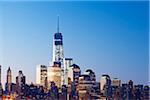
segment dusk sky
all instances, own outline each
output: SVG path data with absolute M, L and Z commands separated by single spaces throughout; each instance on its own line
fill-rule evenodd
M 96 74 L 97 81 L 99 81 L 102 74 L 108 74 L 112 78 L 118 78 L 122 80 L 122 82 L 128 82 L 131 78 L 135 84 L 148 84 L 149 62 L 149 16 L 148 12 L 149 8 L 148 2 L 118 2 L 112 1 L 106 2 L 102 1 L 98 2 L 45 2 L 39 1 L 37 2 L 0 2 L 0 63 L 2 66 L 2 83 L 6 82 L 6 72 L 9 66 L 12 70 L 13 80 L 14 83 L 19 70 L 23 70 L 23 73 L 26 77 L 28 83 L 35 82 L 36 65 L 40 64 L 49 65 L 52 57 L 52 41 L 53 35 L 57 30 L 57 15 L 61 16 L 60 17 L 60 32 L 63 34 L 64 50 L 65 57 L 69 57 L 73 58 L 74 62 L 81 67 L 82 73 L 89 68 L 93 70 Z

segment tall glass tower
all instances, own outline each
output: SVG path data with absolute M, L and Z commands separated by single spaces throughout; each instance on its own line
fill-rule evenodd
M 62 68 L 63 66 L 64 53 L 63 48 L 63 38 L 62 33 L 59 32 L 59 15 L 58 18 L 58 22 L 57 27 L 57 31 L 54 35 L 53 40 L 53 60 L 51 61 L 56 62 L 60 62 Z
M 63 79 L 65 79 L 64 74 L 64 57 L 63 42 L 63 38 L 62 33 L 59 32 L 59 16 L 58 16 L 57 31 L 54 35 L 53 40 L 53 55 L 52 62 L 54 63 L 55 62 L 59 63 L 62 71 L 61 74 L 61 85 L 64 85 L 65 80 Z

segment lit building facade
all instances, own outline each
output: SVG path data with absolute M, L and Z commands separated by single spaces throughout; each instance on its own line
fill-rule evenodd
M 96 92 L 98 90 L 99 86 L 96 82 L 96 78 L 95 74 L 91 69 L 87 69 L 83 74 L 79 76 L 78 85 L 77 86 L 77 90 L 79 97 L 79 99 L 84 100 L 88 99 L 92 100 L 93 99 L 97 99 L 98 97 L 96 96 L 98 96 Z
M 53 40 L 53 49 L 52 62 L 51 63 L 52 65 L 49 66 L 53 66 L 54 61 L 55 62 L 60 62 L 61 72 L 61 85 L 64 85 L 65 83 L 65 74 L 64 69 L 65 71 L 64 67 L 64 63 L 65 59 L 64 57 L 63 42 L 63 38 L 62 33 L 59 32 L 59 16 L 58 18 L 57 31 L 54 35 Z
M 121 80 L 120 80 L 117 78 L 113 78 L 111 84 L 113 86 L 119 87 L 121 84 Z
M 102 76 L 100 80 L 100 90 L 103 91 L 105 86 L 107 85 L 110 86 L 111 84 L 111 80 L 109 76 L 110 75 L 104 75 L 106 74 L 102 75 Z
M 36 84 L 38 84 L 44 86 L 47 84 L 47 66 L 43 65 L 37 65 L 36 70 Z
M 121 80 L 120 80 L 117 78 L 113 78 L 111 82 L 112 94 L 112 98 L 115 100 L 119 100 L 121 96 L 120 97 L 121 93 L 120 95 L 121 87 Z
M 103 74 L 100 80 L 100 86 L 101 94 L 107 99 L 105 100 L 109 100 L 112 96 L 112 89 L 110 76 L 106 74 Z
M 48 75 L 48 88 L 50 88 L 50 83 L 53 82 L 54 82 L 57 87 L 61 87 L 61 73 L 62 71 L 59 63 L 55 62 L 54 61 L 54 65 L 49 67 L 48 68 L 47 77 Z
M 77 90 L 79 98 L 79 100 L 85 100 L 90 99 L 90 94 L 92 91 L 93 83 L 89 75 L 87 74 L 82 74 L 84 75 L 80 75 L 79 80 L 78 87 L 77 85 Z
M 68 86 L 68 82 L 69 70 L 70 67 L 73 63 L 73 59 L 71 58 L 65 58 L 65 59 L 64 63 L 65 61 L 64 66 L 64 85 Z

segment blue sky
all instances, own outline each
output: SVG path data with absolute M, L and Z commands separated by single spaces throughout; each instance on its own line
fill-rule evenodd
M 24 75 L 26 75 L 28 83 L 35 82 L 35 75 L 36 65 L 41 64 L 49 65 L 52 57 L 52 38 L 54 33 L 56 32 L 57 16 L 58 14 L 60 17 L 60 32 L 62 32 L 64 41 L 64 51 L 65 57 L 72 57 L 75 63 L 81 67 L 83 73 L 85 69 L 90 68 L 96 73 L 97 81 L 99 81 L 102 74 L 109 74 L 112 79 L 116 77 L 122 80 L 122 82 L 126 82 L 131 79 L 137 84 L 148 84 L 148 71 L 149 43 L 148 45 L 149 36 L 148 32 L 149 32 L 148 6 L 148 2 L 118 2 L 112 1 L 106 2 L 102 1 L 98 2 L 44 2 L 40 1 L 38 2 L 0 2 L 0 42 L 0 63 L 2 66 L 2 80 L 4 84 L 6 77 L 6 71 L 9 65 L 11 67 L 13 76 L 13 80 L 15 83 L 15 78 L 18 74 L 18 70 L 23 70 Z

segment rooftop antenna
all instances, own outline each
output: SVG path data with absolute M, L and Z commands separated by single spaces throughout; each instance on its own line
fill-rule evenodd
M 58 17 L 57 24 L 57 33 L 59 33 L 59 15 L 56 17 Z

